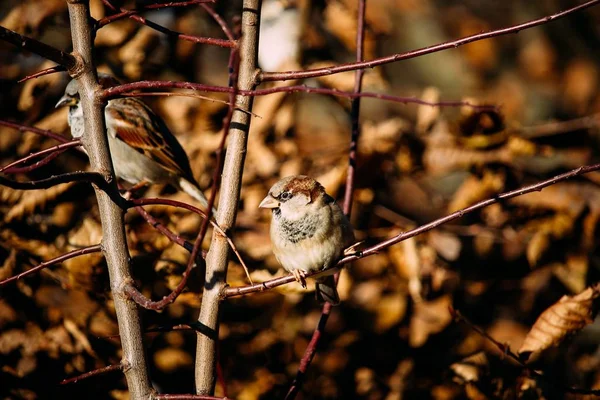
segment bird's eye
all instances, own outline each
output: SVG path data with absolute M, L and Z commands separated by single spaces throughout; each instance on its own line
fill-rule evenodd
M 287 191 L 280 194 L 279 198 L 281 201 L 285 201 L 289 200 L 292 196 L 292 193 L 288 191 Z

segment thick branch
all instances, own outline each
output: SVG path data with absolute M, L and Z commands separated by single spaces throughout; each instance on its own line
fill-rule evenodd
M 215 233 L 206 259 L 207 269 L 202 304 L 198 321 L 211 331 L 211 335 L 198 335 L 196 354 L 196 393 L 202 395 L 213 395 L 216 379 L 216 361 L 219 318 L 220 295 L 225 286 L 228 257 L 228 244 L 225 237 Z M 247 139 L 251 117 L 249 113 L 251 111 L 253 98 L 245 95 L 237 95 L 235 101 L 236 107 L 232 114 L 228 135 L 228 144 L 224 164 L 218 210 L 216 217 L 218 224 L 225 233 L 229 234 L 235 223 L 241 185 L 241 181 L 247 146 Z M 239 47 L 240 55 L 239 75 L 236 86 L 237 90 L 253 90 L 256 84 L 258 41 L 261 0 L 244 0 L 242 14 L 242 33 Z
M 77 59 L 72 55 L 50 46 L 31 38 L 26 37 L 4 27 L 0 26 L 0 39 L 10 43 L 20 48 L 34 53 L 45 58 L 55 62 L 65 67 L 69 70 L 74 70 L 77 64 Z
M 436 220 L 412 230 L 401 233 L 364 250 L 344 257 L 333 268 L 337 268 L 345 264 L 377 253 L 393 245 L 412 237 L 414 237 L 438 227 L 439 226 L 462 217 L 467 214 L 481 209 L 495 203 L 536 191 L 540 191 L 544 188 L 589 172 L 600 170 L 600 163 L 574 169 L 570 171 L 540 182 L 511 191 L 502 193 L 492 198 L 485 200 Z M 244 295 L 251 293 L 264 291 L 287 283 L 296 282 L 295 278 L 291 275 L 287 275 L 257 284 L 239 287 L 229 287 L 225 289 L 222 296 L 225 298 Z M 308 277 L 322 272 L 305 274 Z
M 148 399 L 154 392 L 149 380 L 139 311 L 137 305 L 125 296 L 123 290 L 126 285 L 133 281 L 129 269 L 129 255 L 124 228 L 123 211 L 110 198 L 105 192 L 96 188 L 96 193 L 102 226 L 102 247 L 106 259 L 123 352 L 121 364 L 125 366 L 124 371 L 131 398 L 135 400 Z M 97 96 L 100 90 L 97 80 L 92 56 L 93 38 L 88 0 L 69 0 L 68 4 L 74 52 L 79 53 L 84 64 L 83 73 L 78 76 L 80 100 L 85 120 L 85 134 L 82 141 L 88 153 L 92 169 L 100 173 L 115 191 L 117 190 L 106 134 L 104 116 L 104 106 Z
M 396 54 L 376 59 L 370 61 L 350 63 L 334 66 L 302 71 L 270 72 L 262 72 L 259 78 L 259 82 L 288 80 L 293 79 L 303 79 L 321 76 L 330 75 L 341 72 L 370 68 L 395 62 L 413 58 L 464 45 L 472 42 L 512 33 L 516 33 L 520 31 L 544 24 L 567 16 L 571 14 L 596 5 L 600 3 L 600 0 L 593 0 L 560 12 L 524 23 L 500 29 L 468 36 L 463 38 L 403 53 Z

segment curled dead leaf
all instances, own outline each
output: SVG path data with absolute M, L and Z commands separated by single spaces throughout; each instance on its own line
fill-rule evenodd
M 536 359 L 545 350 L 551 347 L 558 346 L 564 339 L 580 330 L 592 322 L 596 312 L 594 301 L 600 293 L 596 287 L 590 287 L 576 296 L 563 296 L 560 300 L 544 311 L 536 321 L 526 337 L 518 352 L 520 356 L 529 361 Z

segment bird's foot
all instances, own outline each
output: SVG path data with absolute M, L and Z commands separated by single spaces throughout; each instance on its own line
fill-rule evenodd
M 308 288 L 307 287 L 306 280 L 306 273 L 305 271 L 296 269 L 292 273 L 296 281 L 301 284 L 304 289 Z

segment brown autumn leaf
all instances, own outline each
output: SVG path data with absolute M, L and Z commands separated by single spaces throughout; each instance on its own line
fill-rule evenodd
M 481 375 L 485 373 L 488 366 L 488 360 L 485 352 L 481 351 L 476 353 L 450 365 L 450 369 L 464 382 L 474 382 L 479 381 Z
M 28 191 L 26 196 L 21 197 L 20 201 L 11 208 L 6 214 L 4 218 L 4 222 L 11 222 L 22 219 L 22 218 L 31 214 L 37 210 L 44 208 L 48 202 L 55 200 L 59 196 L 71 188 L 76 183 L 71 182 L 60 184 L 44 190 L 36 190 Z
M 502 191 L 505 183 L 505 177 L 503 173 L 496 173 L 487 169 L 480 178 L 472 175 L 464 181 L 460 188 L 455 193 L 452 200 L 448 206 L 448 212 L 450 213 L 467 207 L 477 202 L 492 196 Z
M 423 301 L 415 304 L 414 308 L 414 312 L 411 319 L 409 327 L 409 343 L 411 347 L 419 347 L 423 346 L 431 335 L 441 332 L 449 325 L 452 320 L 452 316 L 448 309 L 452 304 L 452 297 L 449 295 L 444 295 L 434 300 L 428 301 Z
M 529 332 L 518 352 L 518 354 L 528 361 L 532 361 L 538 358 L 541 353 L 549 348 L 558 346 L 564 339 L 580 330 L 592 322 L 595 316 L 596 312 L 594 301 L 600 293 L 596 287 L 589 287 L 588 289 L 574 296 L 565 295 L 557 302 L 544 311 L 538 318 Z

